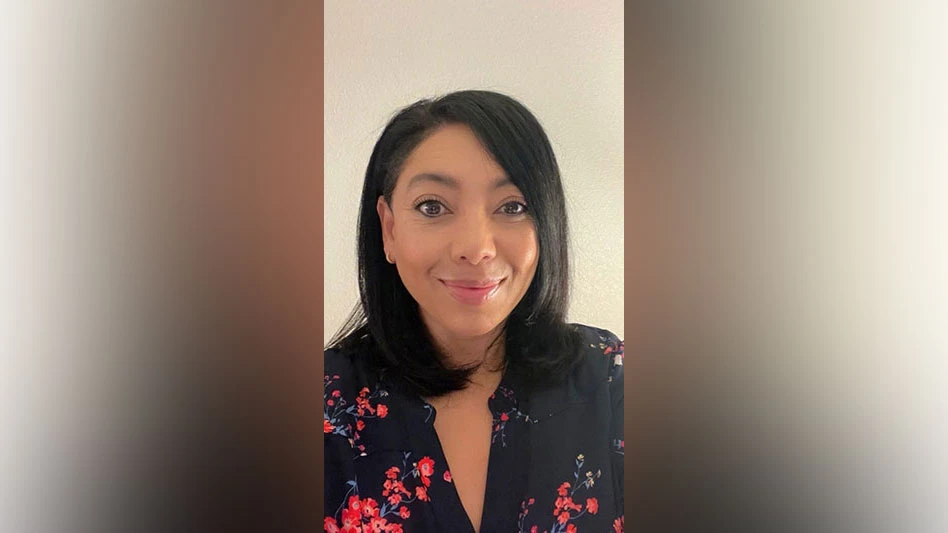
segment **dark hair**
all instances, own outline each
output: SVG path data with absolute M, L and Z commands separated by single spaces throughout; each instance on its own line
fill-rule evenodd
M 467 90 L 417 102 L 399 111 L 386 126 L 374 148 L 366 172 L 359 215 L 358 232 L 359 285 L 361 300 L 326 349 L 365 349 L 373 364 L 404 381 L 413 391 L 423 396 L 436 396 L 464 388 L 476 367 L 452 368 L 445 365 L 443 355 L 436 349 L 420 316 L 416 302 L 404 286 L 395 266 L 385 261 L 381 225 L 376 209 L 379 195 L 389 202 L 402 166 L 409 154 L 428 136 L 446 124 L 466 124 L 524 195 L 536 228 L 540 248 L 536 273 L 528 290 L 508 318 L 503 329 L 507 368 L 521 375 L 528 387 L 555 382 L 575 364 L 577 336 L 565 322 L 569 293 L 568 228 L 564 193 L 556 160 L 550 142 L 538 121 L 522 104 L 509 96 L 487 91 Z

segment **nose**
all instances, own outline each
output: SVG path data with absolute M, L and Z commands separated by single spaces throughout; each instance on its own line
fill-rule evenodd
M 459 218 L 453 237 L 451 252 L 452 259 L 456 262 L 467 262 L 476 266 L 482 262 L 492 260 L 496 255 L 496 249 L 493 232 L 489 218 L 483 215 L 472 215 Z

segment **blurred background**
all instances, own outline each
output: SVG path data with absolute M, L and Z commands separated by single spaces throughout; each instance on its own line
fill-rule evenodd
M 568 182 L 578 270 L 607 285 L 624 272 L 624 324 L 599 323 L 624 334 L 627 344 L 627 522 L 630 530 L 871 531 L 942 532 L 948 523 L 943 497 L 948 491 L 946 210 L 945 8 L 921 0 L 912 2 L 643 2 L 617 7 L 560 2 L 548 4 L 413 3 L 343 20 L 346 4 L 333 1 L 324 6 L 309 2 L 270 4 L 46 3 L 9 6 L 0 31 L 0 143 L 2 276 L 0 531 L 319 530 L 321 521 L 319 405 L 322 343 L 339 322 L 323 314 L 324 286 L 340 285 L 334 309 L 344 314 L 355 301 L 354 283 L 329 277 L 327 236 L 354 227 L 354 208 L 330 228 L 329 207 L 356 197 L 368 152 L 389 113 L 410 100 L 461 85 L 488 85 L 521 97 L 548 127 Z M 484 73 L 457 73 L 447 51 L 425 49 L 424 42 L 450 42 L 453 14 L 469 23 L 456 37 L 461 46 L 488 51 L 499 74 L 523 76 L 495 82 Z M 403 20 L 448 20 L 413 39 L 391 65 L 379 64 L 372 47 L 396 41 Z M 582 322 L 598 301 L 578 292 L 571 317 Z M 618 131 L 613 109 L 624 111 L 624 151 L 604 140 Z M 612 205 L 619 190 L 626 210 L 604 217 L 591 205 Z M 430 66 L 442 73 L 431 84 L 403 73 Z M 371 72 L 386 73 L 384 100 L 364 78 Z M 599 252 L 619 241 L 626 252 L 601 264 Z M 339 261 L 352 261 L 351 240 L 340 237 Z M 547 32 L 569 35 L 542 48 Z M 560 76 L 560 58 L 577 69 Z

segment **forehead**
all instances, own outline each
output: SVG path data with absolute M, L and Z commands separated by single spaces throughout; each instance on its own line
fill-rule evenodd
M 468 126 L 451 124 L 441 127 L 425 139 L 411 152 L 401 170 L 396 187 L 405 187 L 413 176 L 423 173 L 431 173 L 452 176 L 464 185 L 472 185 L 492 183 L 506 176 L 504 169 L 496 162 Z

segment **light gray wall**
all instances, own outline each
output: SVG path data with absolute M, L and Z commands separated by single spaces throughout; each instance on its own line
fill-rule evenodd
M 560 165 L 566 191 L 572 238 L 573 292 L 569 320 L 599 326 L 624 336 L 623 281 L 623 104 L 623 5 L 620 1 L 596 2 L 405 1 L 385 2 L 331 0 L 325 6 L 325 339 L 334 333 L 357 300 L 355 235 L 362 180 L 373 145 L 385 124 L 396 110 L 420 98 L 468 88 L 490 89 L 510 94 L 530 108 L 547 130 Z

